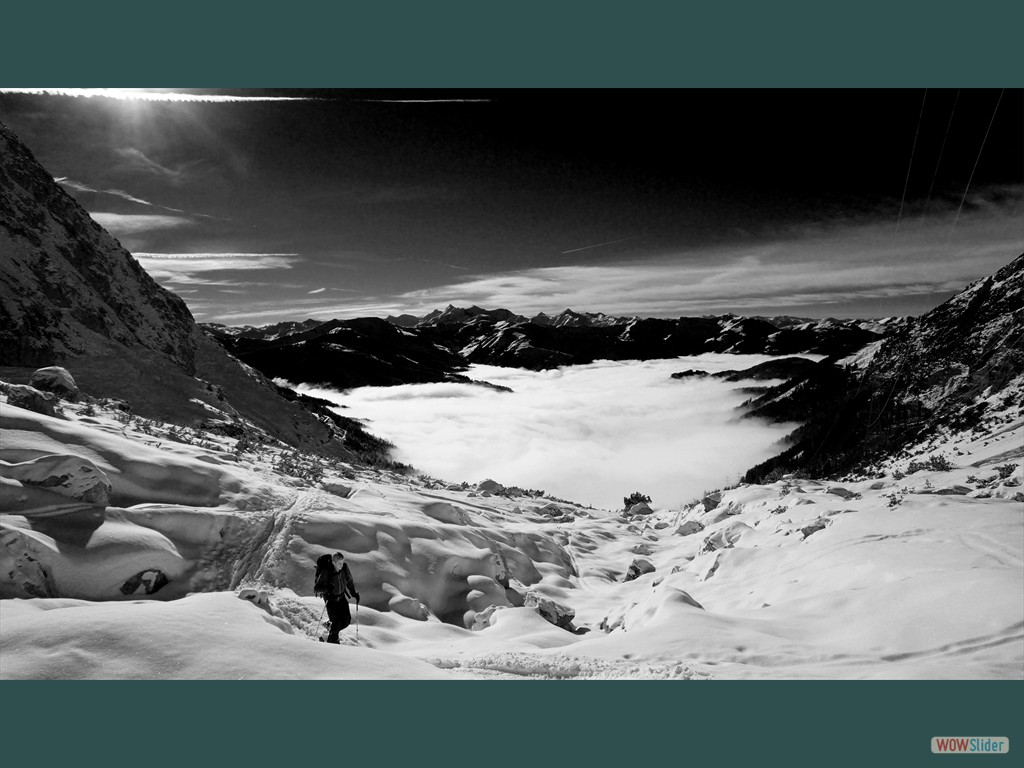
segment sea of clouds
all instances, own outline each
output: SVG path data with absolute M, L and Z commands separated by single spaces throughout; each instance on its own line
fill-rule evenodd
M 302 384 L 297 389 L 344 406 L 343 415 L 368 420 L 368 430 L 397 444 L 397 458 L 432 476 L 452 482 L 492 479 L 506 485 L 545 490 L 555 496 L 607 509 L 619 509 L 625 496 L 637 490 L 652 497 L 654 506 L 678 508 L 703 492 L 737 482 L 745 470 L 782 450 L 776 443 L 797 425 L 737 419 L 736 407 L 752 395 L 743 388 L 767 382 L 728 383 L 708 378 L 671 379 L 671 373 L 694 368 L 708 371 L 741 370 L 772 358 L 762 355 L 706 355 L 665 360 L 616 362 L 604 361 L 540 372 L 489 366 L 472 366 L 469 377 L 511 388 L 512 393 L 470 384 L 448 383 L 359 388 L 345 392 Z

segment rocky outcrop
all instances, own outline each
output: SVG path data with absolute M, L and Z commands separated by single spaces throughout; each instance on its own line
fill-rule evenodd
M 67 369 L 57 366 L 52 366 L 36 370 L 31 377 L 29 384 L 39 390 L 50 392 L 63 399 L 74 401 L 78 399 L 80 393 L 77 384 Z
M 634 559 L 628 568 L 623 580 L 625 582 L 631 581 L 636 579 L 642 575 L 656 571 L 655 566 L 649 561 L 640 557 Z
M 57 416 L 56 410 L 58 403 L 56 396 L 27 385 L 5 384 L 3 388 L 7 396 L 9 405 L 28 410 L 37 413 L 53 417 Z
M 4 125 L 0 124 L 0 249 L 0 352 L 7 365 L 37 367 L 79 355 L 106 352 L 106 340 L 131 348 L 141 348 L 166 356 L 187 373 L 194 373 L 200 333 L 183 301 L 158 285 L 123 247 L 90 217 L 77 201 L 63 190 L 35 159 L 27 147 Z
M 691 520 L 685 522 L 678 526 L 675 532 L 677 535 L 684 536 L 695 534 L 704 530 L 705 526 L 697 521 Z
M 335 436 L 336 432 L 297 404 L 282 400 L 273 384 L 256 371 L 239 363 L 200 330 L 182 299 L 158 285 L 123 246 L 93 220 L 35 159 L 29 149 L 5 126 L 0 123 L 0 358 L 7 367 L 30 369 L 60 367 L 74 372 L 73 382 L 84 394 L 98 398 L 111 397 L 129 402 L 135 415 L 191 426 L 207 421 L 213 409 L 226 421 L 244 421 L 295 447 L 351 458 Z M 64 380 L 63 375 L 51 372 L 39 382 Z
M 545 597 L 536 591 L 530 591 L 525 594 L 524 605 L 528 608 L 532 608 L 550 623 L 564 629 L 571 630 L 575 612 L 572 608 Z
M 987 400 L 1024 372 L 1024 350 L 1019 342 L 1024 335 L 1024 254 L 990 276 L 975 282 L 937 308 L 920 317 L 892 325 L 893 333 L 872 347 L 871 354 L 854 356 L 841 366 L 826 360 L 798 372 L 786 383 L 769 389 L 748 403 L 746 416 L 771 420 L 804 422 L 786 439 L 790 446 L 780 455 L 748 471 L 743 480 L 758 483 L 771 474 L 803 470 L 814 476 L 829 477 L 895 454 L 941 426 L 957 431 L 970 430 L 982 417 L 988 405 Z

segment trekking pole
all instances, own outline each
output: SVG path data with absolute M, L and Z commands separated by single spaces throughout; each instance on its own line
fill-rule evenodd
M 322 618 L 326 609 L 326 600 L 324 606 L 322 610 L 321 615 L 317 623 L 317 633 L 319 638 L 320 629 L 322 625 Z
M 358 644 L 359 632 L 358 634 L 359 624 L 358 619 L 359 605 L 359 601 L 357 598 L 356 619 L 356 640 Z

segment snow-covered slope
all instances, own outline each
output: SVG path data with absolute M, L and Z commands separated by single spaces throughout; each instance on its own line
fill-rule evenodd
M 114 411 L 65 403 L 66 421 L 2 405 L 0 579 L 6 600 L 0 601 L 0 678 L 652 678 L 1011 678 L 1024 678 L 1024 539 L 1020 459 L 1013 459 L 1024 432 L 1019 400 L 1001 406 L 999 426 L 976 436 L 949 437 L 940 462 L 934 445 L 867 478 L 839 484 L 793 478 L 714 493 L 679 509 L 598 510 L 505 490 L 496 482 L 457 486 L 331 462 L 266 449 L 257 454 L 227 438 L 194 435 L 149 422 L 121 423 Z M 310 594 L 315 557 L 337 549 L 346 553 L 362 598 L 357 625 L 344 630 L 340 647 L 316 643 L 323 604 Z M 109 505 L 72 498 L 85 481 L 40 482 L 27 468 L 57 453 L 83 458 L 110 481 Z

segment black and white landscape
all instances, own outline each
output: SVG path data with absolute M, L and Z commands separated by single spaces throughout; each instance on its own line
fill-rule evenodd
M 1024 262 L 1021 94 L 995 91 L 390 92 L 0 89 L 0 679 L 1021 679 L 1024 675 Z M 322 602 L 312 594 L 315 559 L 344 550 L 362 599 L 340 646 L 323 644 Z

